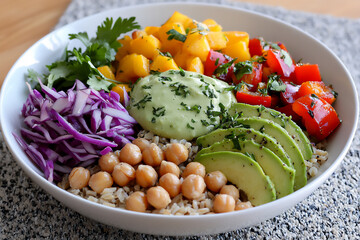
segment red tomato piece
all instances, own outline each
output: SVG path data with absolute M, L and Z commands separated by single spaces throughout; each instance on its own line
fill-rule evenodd
M 300 85 L 301 84 L 304 82 L 311 81 L 322 81 L 318 65 L 316 64 L 306 64 L 302 65 L 299 65 L 295 66 L 295 71 L 294 69 L 296 79 L 296 83 Z
M 263 52 L 263 48 L 260 40 L 261 39 L 255 38 L 249 40 L 249 50 L 251 57 L 256 56 L 262 56 Z
M 330 104 L 332 104 L 336 99 L 336 95 L 332 89 L 331 87 L 326 86 L 324 82 L 314 81 L 310 81 L 302 83 L 298 91 L 298 97 L 305 96 L 305 95 L 314 94 L 328 102 Z
M 248 74 L 244 74 L 240 79 L 238 79 L 233 75 L 232 79 L 233 79 L 234 84 L 238 84 L 242 82 L 244 82 L 252 85 L 252 87 L 248 90 L 252 91 L 256 91 L 258 85 L 262 80 L 263 71 L 262 70 L 262 64 L 257 62 L 253 62 L 252 65 L 252 73 Z
M 290 56 L 286 51 L 282 50 L 276 50 L 270 49 L 269 51 L 268 49 L 266 56 L 265 56 L 267 60 L 266 62 L 270 68 L 272 72 L 276 73 L 284 77 L 290 77 L 291 73 L 294 71 L 295 67 L 292 60 Z
M 220 66 L 232 60 L 232 58 L 221 53 L 213 50 L 210 50 L 204 66 L 204 74 L 208 76 L 213 76 L 216 69 Z M 230 68 L 229 66 L 228 72 L 227 74 L 223 74 L 219 76 L 216 77 L 220 79 L 220 80 L 229 81 L 227 80 L 231 79 L 231 74 L 233 69 L 232 65 Z
M 298 96 L 297 94 L 300 87 L 300 85 L 295 85 L 291 83 L 287 82 L 284 82 L 285 86 L 286 84 L 286 88 L 285 92 L 281 92 L 280 95 L 280 96 L 282 103 L 287 104 L 285 105 L 290 104 L 294 102 Z
M 304 123 L 306 129 L 309 134 L 314 137 L 319 141 L 325 139 L 329 134 L 333 132 L 340 123 L 338 116 L 334 108 L 326 101 L 318 97 L 314 94 L 299 97 L 292 105 L 292 110 L 300 116 L 301 116 Z
M 245 91 L 238 91 L 236 94 L 236 98 L 238 102 L 245 103 L 253 105 L 262 105 L 266 107 L 270 107 L 271 105 L 271 96 L 269 95 L 263 95 L 259 93 L 255 92 Z

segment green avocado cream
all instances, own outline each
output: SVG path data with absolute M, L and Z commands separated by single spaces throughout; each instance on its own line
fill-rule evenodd
M 227 83 L 194 72 L 170 70 L 162 73 L 156 73 L 140 79 L 134 86 L 130 94 L 131 98 L 129 108 L 129 112 L 138 122 L 143 128 L 156 134 L 162 137 L 177 139 L 183 139 L 190 140 L 194 138 L 205 134 L 211 131 L 219 122 L 219 117 L 215 115 L 220 109 L 220 105 L 223 104 L 225 108 L 228 108 L 236 101 L 232 91 L 226 90 L 229 86 Z

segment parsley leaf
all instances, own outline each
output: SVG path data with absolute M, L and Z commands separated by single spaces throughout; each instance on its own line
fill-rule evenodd
M 53 87 L 57 90 L 62 90 L 72 86 L 77 79 L 85 83 L 91 88 L 98 90 L 102 89 L 108 91 L 112 86 L 115 81 L 107 78 L 98 71 L 97 67 L 108 65 L 109 67 L 114 60 L 118 49 L 121 45 L 117 40 L 120 35 L 135 29 L 139 29 L 141 27 L 135 21 L 135 17 L 127 18 L 122 19 L 120 16 L 114 23 L 112 18 L 108 18 L 97 28 L 96 37 L 90 39 L 87 32 L 80 32 L 76 34 L 69 34 L 69 40 L 79 40 L 85 47 L 84 51 L 80 48 L 75 48 L 71 50 L 65 48 L 65 56 L 61 59 L 46 66 L 49 72 L 43 76 L 44 78 L 44 83 L 49 87 Z M 34 73 L 30 72 L 28 77 L 34 79 Z
M 280 78 L 280 75 L 272 74 L 268 77 L 267 89 L 273 91 L 278 92 L 282 92 L 286 91 L 286 86 Z
M 186 39 L 186 35 L 182 34 L 176 30 L 174 29 L 172 29 L 166 32 L 166 34 L 170 35 L 168 36 L 168 40 L 172 40 L 173 39 L 183 42 L 185 42 Z
M 246 61 L 242 62 L 239 62 L 234 65 L 234 73 L 235 75 L 238 80 L 243 76 L 246 74 L 251 74 L 253 71 L 253 63 L 250 61 Z

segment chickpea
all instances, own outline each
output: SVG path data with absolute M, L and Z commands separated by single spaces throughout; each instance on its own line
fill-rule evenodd
M 101 156 L 98 162 L 99 165 L 102 171 L 106 171 L 107 172 L 112 173 L 113 170 L 116 164 L 117 165 L 119 163 L 119 159 L 118 159 L 117 155 L 114 154 L 116 153 L 110 152 L 106 154 Z
M 144 138 L 139 138 L 135 139 L 131 142 L 136 145 L 140 148 L 140 149 L 142 153 L 144 149 L 150 145 L 150 142 Z
M 190 200 L 199 198 L 205 190 L 206 186 L 204 180 L 201 176 L 193 174 L 191 174 L 185 178 L 182 184 L 181 189 L 183 195 Z
M 166 160 L 167 160 L 176 164 L 177 165 L 187 160 L 188 158 L 188 154 L 189 154 L 188 150 L 185 145 L 178 143 L 171 143 L 170 145 L 169 143 L 165 151 Z
M 114 168 L 112 175 L 114 182 L 120 186 L 126 186 L 131 180 L 135 179 L 135 169 L 129 164 L 124 162 L 120 162 L 122 163 L 117 164 Z
M 162 176 L 167 173 L 171 173 L 177 176 L 178 178 L 180 175 L 180 169 L 175 163 L 166 161 L 162 161 L 160 165 L 159 172 L 160 176 Z
M 206 172 L 205 167 L 205 166 L 198 162 L 190 162 L 186 167 L 183 172 L 182 175 L 183 178 L 186 178 L 188 175 L 193 174 L 201 176 L 201 177 L 205 177 Z
M 140 148 L 136 145 L 131 143 L 127 143 L 120 151 L 119 155 L 119 159 L 121 162 L 125 162 L 133 166 L 141 162 L 142 158 L 142 154 Z
M 74 189 L 81 189 L 87 186 L 90 178 L 90 172 L 89 170 L 82 167 L 77 167 L 73 168 L 68 178 L 69 180 L 70 187 Z
M 217 213 L 221 213 L 234 211 L 235 207 L 235 201 L 233 197 L 229 195 L 225 194 L 217 194 L 214 199 L 213 202 L 213 207 L 215 212 Z
M 248 208 L 252 208 L 253 207 L 250 201 L 244 202 L 238 201 L 235 207 L 236 212 L 238 210 L 243 210 Z
M 136 183 L 145 188 L 149 187 L 154 186 L 158 178 L 158 174 L 157 173 L 153 167 L 148 165 L 141 165 L 143 164 L 139 165 L 136 171 Z
M 219 192 L 220 189 L 227 183 L 227 179 L 225 175 L 222 172 L 218 171 L 214 171 L 209 173 L 204 177 L 204 178 L 206 185 L 208 189 L 214 192 Z
M 137 192 L 133 192 L 126 200 L 125 204 L 125 208 L 128 210 L 140 212 L 145 212 L 148 207 L 148 203 L 147 198 L 145 193 L 140 191 L 135 191 Z
M 90 188 L 96 192 L 96 193 L 100 193 L 106 188 L 108 188 L 112 186 L 113 184 L 113 180 L 111 176 L 108 172 L 102 171 L 101 171 L 94 174 L 90 177 L 89 184 Z
M 175 175 L 171 173 L 165 173 L 159 180 L 159 185 L 165 189 L 169 194 L 171 198 L 175 197 L 176 196 L 180 193 L 181 189 L 181 182 L 179 178 Z
M 144 163 L 149 165 L 152 166 L 159 166 L 164 159 L 164 153 L 162 149 L 154 143 L 151 143 L 149 146 L 144 149 L 142 154 Z
M 225 185 L 221 188 L 220 193 L 221 194 L 227 194 L 233 197 L 236 202 L 238 200 L 240 196 L 239 191 L 234 185 Z
M 151 187 L 151 188 L 147 190 L 147 199 L 148 203 L 157 209 L 159 209 L 166 208 L 171 201 L 169 194 L 164 188 L 160 186 L 155 186 L 157 187 Z

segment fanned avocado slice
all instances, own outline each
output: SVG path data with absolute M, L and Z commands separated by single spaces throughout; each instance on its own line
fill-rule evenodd
M 291 120 L 291 118 L 282 113 L 270 108 L 265 107 L 260 105 L 252 105 L 241 103 L 234 103 L 229 110 L 229 114 L 233 115 L 238 112 L 239 117 L 259 117 L 271 120 L 279 125 L 285 129 L 294 140 L 298 146 L 305 160 L 307 160 L 311 158 L 313 154 L 313 150 L 311 144 L 309 140 L 302 130 L 295 122 Z
M 277 199 L 283 197 L 293 192 L 294 184 L 295 170 L 287 166 L 280 160 L 278 156 L 274 154 L 271 150 L 256 143 L 252 140 L 226 139 L 222 141 L 214 144 L 207 148 L 203 148 L 202 150 L 198 152 L 194 162 L 203 154 L 214 152 L 225 151 L 240 152 L 252 158 L 258 163 L 263 170 L 266 175 L 269 176 L 275 187 Z
M 283 147 L 285 151 L 288 155 L 293 166 L 296 171 L 295 177 L 294 190 L 296 190 L 306 185 L 307 181 L 306 168 L 305 164 L 304 159 L 298 147 L 293 138 L 289 135 L 287 131 L 278 124 L 270 120 L 257 117 L 253 117 L 249 118 L 240 118 L 236 119 L 237 122 L 244 125 L 269 135 L 276 139 L 279 144 Z
M 197 158 L 197 161 L 204 165 L 207 172 L 220 171 L 225 175 L 230 182 L 234 184 L 246 194 L 249 201 L 255 206 L 261 205 L 272 201 L 276 199 L 276 195 L 274 186 L 269 177 L 264 172 L 257 162 L 244 154 L 236 152 L 222 151 L 204 154 Z
M 277 155 L 281 160 L 285 164 L 290 167 L 293 167 L 285 151 L 281 145 L 277 144 L 277 140 L 270 136 L 264 133 L 262 133 L 251 128 L 230 128 L 228 129 L 218 129 L 198 138 L 197 141 L 197 145 L 204 147 L 208 147 L 216 142 L 220 142 L 225 139 L 235 138 L 239 138 L 248 140 L 252 140 L 257 143 L 269 149 Z

